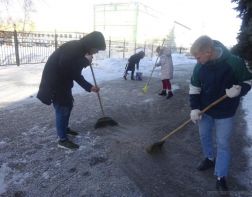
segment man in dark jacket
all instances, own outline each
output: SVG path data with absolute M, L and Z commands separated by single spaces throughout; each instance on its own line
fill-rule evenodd
M 189 94 L 190 94 L 191 118 L 193 122 L 198 124 L 200 137 L 203 153 L 205 158 L 200 164 L 197 169 L 201 172 L 210 168 L 215 168 L 214 173 L 217 178 L 216 185 L 216 189 L 222 192 L 228 190 L 226 179 L 228 172 L 231 158 L 230 147 L 230 139 L 233 133 L 234 116 L 238 107 L 240 99 L 243 96 L 251 89 L 251 84 L 252 74 L 248 71 L 244 62 L 242 59 L 230 53 L 224 45 L 218 41 L 213 40 L 207 36 L 200 36 L 193 44 L 191 48 L 191 54 L 194 55 L 198 62 L 195 67 L 192 75 Z M 227 98 L 201 115 L 200 111 L 225 94 L 227 95 Z M 217 150 L 215 154 L 212 138 L 213 129 L 215 129 L 216 135 Z
M 136 65 L 138 71 L 139 67 L 139 63 L 142 58 L 144 58 L 145 54 L 144 51 L 141 51 L 133 55 L 129 58 L 128 63 L 126 66 L 124 76 L 123 76 L 126 81 L 127 79 L 128 70 L 129 71 L 131 71 L 131 80 L 134 80 L 134 76 L 135 66 Z
M 95 31 L 83 37 L 82 39 L 70 41 L 64 44 L 54 51 L 50 56 L 44 67 L 37 97 L 42 103 L 50 105 L 52 102 L 55 110 L 57 134 L 59 138 L 58 146 L 73 149 L 79 148 L 79 146 L 68 139 L 67 134 L 73 135 L 77 135 L 78 133 L 70 129 L 68 126 L 70 115 L 73 105 L 72 87 L 73 87 L 75 81 L 84 89 L 89 92 L 98 92 L 100 88 L 91 84 L 85 80 L 81 73 L 83 68 L 88 67 L 91 63 L 93 58 L 93 54 L 97 53 L 100 50 L 105 50 L 106 46 L 104 36 L 99 32 Z

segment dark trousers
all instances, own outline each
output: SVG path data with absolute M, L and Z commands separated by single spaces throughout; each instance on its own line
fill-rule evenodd
M 135 79 L 134 78 L 135 67 L 134 66 L 132 67 L 131 65 L 127 65 L 126 67 L 124 76 L 126 77 L 128 73 L 128 71 L 131 71 L 131 79 Z

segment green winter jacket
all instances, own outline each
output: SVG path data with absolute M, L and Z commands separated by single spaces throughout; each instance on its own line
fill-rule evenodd
M 242 87 L 240 96 L 233 98 L 227 98 L 223 101 L 217 105 L 206 112 L 206 113 L 214 118 L 225 118 L 232 117 L 235 113 L 239 104 L 240 97 L 245 95 L 251 88 L 250 81 L 252 78 L 252 73 L 249 72 L 244 61 L 240 58 L 230 53 L 228 49 L 224 45 L 218 41 L 214 41 L 214 46 L 222 52 L 221 56 L 217 59 L 203 64 L 196 63 L 191 79 L 190 90 L 189 92 L 190 96 L 190 105 L 192 109 L 199 109 L 201 110 L 225 94 L 225 90 L 232 87 L 234 85 L 239 85 Z

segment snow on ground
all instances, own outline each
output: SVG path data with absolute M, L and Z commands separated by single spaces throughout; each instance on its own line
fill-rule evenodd
M 33 64 L 33 65 L 9 66 L 0 67 L 0 108 L 10 109 L 29 102 L 39 102 L 36 98 L 36 96 L 44 64 Z M 94 68 L 95 74 L 98 84 L 102 84 L 103 82 L 115 79 L 122 78 L 122 77 L 127 59 L 115 58 L 110 59 L 98 59 L 94 61 Z M 0 167 L 0 194 L 4 193 L 9 183 L 5 181 L 5 177 L 9 174 L 15 174 L 11 180 L 13 182 L 21 183 L 25 179 L 33 175 L 27 173 L 23 174 L 23 173 L 12 172 L 12 170 L 6 163 L 2 163 Z M 195 63 L 195 60 L 187 57 L 181 54 L 173 54 L 174 70 L 174 76 L 183 78 L 183 71 L 191 69 Z M 252 138 L 252 127 L 250 123 L 252 119 L 252 105 L 251 107 L 252 91 L 242 100 L 242 107 L 245 112 L 245 118 L 247 123 L 247 131 L 248 137 Z M 153 68 L 153 66 L 156 60 L 156 57 L 150 58 L 145 57 L 140 63 L 140 70 L 144 76 L 149 76 Z M 43 128 L 39 128 L 36 125 L 29 130 L 22 133 L 22 135 L 27 136 L 27 138 L 31 138 L 36 135 L 44 136 L 43 132 L 44 132 Z M 79 150 L 89 152 L 87 148 L 92 145 L 96 145 L 96 139 L 88 133 L 79 141 L 89 141 L 87 147 L 82 145 Z M 93 83 L 92 74 L 91 76 L 90 68 L 83 69 L 83 74 L 87 80 Z M 73 94 L 86 94 L 86 92 L 75 83 L 73 90 Z M 5 148 L 12 142 L 5 138 L 0 140 L 0 148 Z M 246 153 L 250 159 L 250 167 L 252 164 L 252 152 L 251 148 L 247 148 Z M 50 172 L 46 171 L 41 174 L 44 179 L 50 179 Z M 159 78 L 160 72 L 158 67 L 152 75 Z M 151 98 L 147 98 L 142 101 L 144 103 L 151 103 Z M 17 161 L 21 165 L 28 162 L 24 159 Z M 47 137 L 51 142 L 55 138 L 53 134 Z M 172 88 L 177 89 L 180 88 L 175 84 Z M 71 151 L 66 151 L 66 155 L 71 153 Z M 53 149 L 52 147 L 47 147 L 47 149 Z M 42 133 L 37 133 L 38 129 Z M 60 161 L 57 165 L 61 165 Z
M 245 112 L 245 119 L 247 123 L 247 134 L 250 139 L 252 139 L 252 123 L 251 125 L 252 119 L 252 101 L 251 103 L 252 99 L 252 91 L 250 91 L 244 98 L 242 103 L 242 107 Z M 252 164 L 252 147 L 250 147 L 245 150 L 247 154 L 251 164 Z
M 21 65 L 20 67 L 14 66 L 6 66 L 0 67 L 0 107 L 5 107 L 12 103 L 13 108 L 13 103 L 24 99 L 24 102 L 35 101 L 36 94 L 38 90 L 39 85 L 44 64 L 29 64 L 27 65 Z M 103 82 L 114 79 L 119 78 L 123 76 L 124 69 L 128 59 L 116 58 L 109 59 L 97 60 L 93 62 L 94 66 L 95 75 L 98 85 Z M 185 55 L 177 54 L 173 54 L 173 58 L 175 70 L 184 69 L 184 65 L 186 67 L 195 63 L 195 59 L 188 59 Z M 140 61 L 140 72 L 143 72 L 143 75 L 149 76 L 153 68 L 153 66 L 156 60 L 156 57 L 150 58 L 147 57 Z M 93 80 L 89 66 L 85 69 L 83 69 L 83 74 L 86 79 L 92 83 L 93 83 Z M 80 93 L 84 93 L 83 89 L 79 85 L 75 84 L 73 90 L 73 94 Z M 153 76 L 157 76 L 161 73 L 158 72 L 154 72 Z M 160 71 L 160 68 L 156 68 L 156 71 Z

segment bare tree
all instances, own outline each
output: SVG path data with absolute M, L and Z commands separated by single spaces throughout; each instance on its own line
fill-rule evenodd
M 13 29 L 13 25 L 16 24 L 16 28 L 20 31 L 26 31 L 32 29 L 34 23 L 33 23 L 31 15 L 32 12 L 35 12 L 33 1 L 34 0 L 23 0 L 22 8 L 21 6 L 20 8 L 23 12 L 23 17 L 15 18 L 11 12 L 11 8 L 15 3 L 15 5 L 19 5 L 20 3 L 15 2 L 18 0 L 0 0 L 0 30 L 8 30 Z
M 26 30 L 26 26 L 30 24 L 31 26 L 31 13 L 35 11 L 33 7 L 34 7 L 33 2 L 32 0 L 24 0 L 23 5 L 24 16 L 23 20 L 23 24 L 22 31 L 24 32 Z
M 0 30 L 5 30 L 9 28 L 10 24 L 9 21 L 12 19 L 9 17 L 7 17 L 3 14 L 7 12 L 8 12 L 10 1 L 8 0 L 0 0 Z

